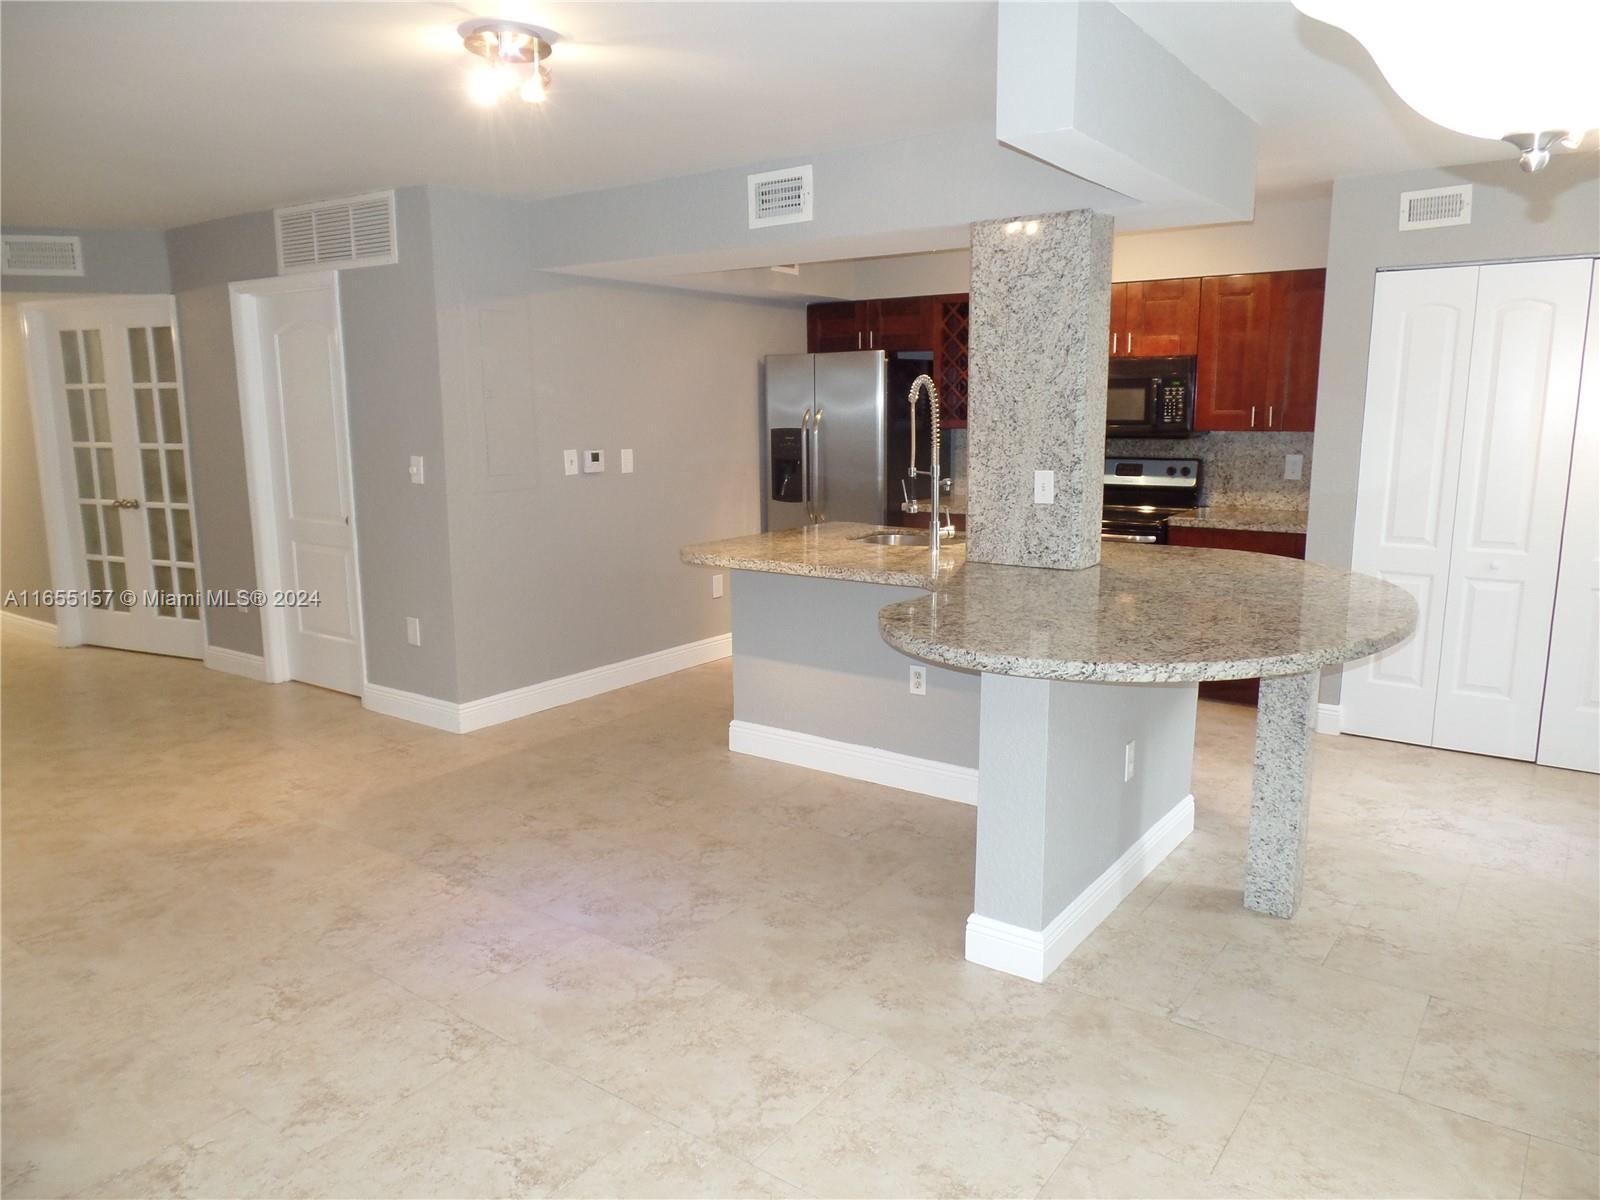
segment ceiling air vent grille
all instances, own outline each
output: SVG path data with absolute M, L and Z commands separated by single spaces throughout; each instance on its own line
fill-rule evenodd
M 346 198 L 291 206 L 275 210 L 280 274 L 319 269 L 391 264 L 398 260 L 393 190 Z
M 69 276 L 80 277 L 84 275 L 81 240 L 78 236 L 32 235 L 17 235 L 3 236 L 3 273 L 7 275 L 52 276 Z
M 748 175 L 749 227 L 756 228 L 813 220 L 812 166 L 797 167 Z
M 1471 219 L 1472 185 L 1467 184 L 1447 187 L 1403 192 L 1400 197 L 1399 230 L 1406 231 L 1469 224 Z

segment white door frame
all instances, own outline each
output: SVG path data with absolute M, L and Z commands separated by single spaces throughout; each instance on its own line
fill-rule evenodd
M 182 346 L 175 296 L 168 294 L 105 294 L 23 302 L 18 307 L 23 326 L 29 399 L 41 488 L 47 549 L 53 589 L 68 590 L 79 577 L 77 536 L 67 514 L 75 515 L 77 493 L 65 474 L 62 456 L 65 435 L 64 416 L 55 401 L 63 386 L 58 345 L 46 333 L 56 329 L 56 320 L 87 309 L 100 313 L 157 302 L 165 304 L 173 338 L 175 361 L 183 401 L 184 441 L 192 470 L 194 448 L 189 428 L 187 388 L 183 385 Z M 64 648 L 85 644 L 84 607 L 64 605 L 54 607 L 56 644 Z M 200 530 L 199 504 L 192 495 L 192 473 L 190 509 L 196 546 L 196 579 L 203 596 L 204 586 L 199 560 Z M 200 605 L 204 644 L 209 645 L 206 605 Z
M 349 436 L 349 394 L 343 347 L 341 298 L 337 270 L 232 282 L 229 287 L 239 396 L 258 590 L 271 595 L 290 586 L 282 579 L 284 533 L 279 524 L 275 498 L 275 466 L 269 430 L 262 345 L 258 318 L 260 297 L 326 289 L 333 295 L 339 380 L 345 401 L 346 446 L 344 466 L 352 487 L 351 522 L 353 552 L 355 556 L 355 608 L 361 655 L 363 688 L 368 682 L 358 529 Z M 288 640 L 288 609 L 268 603 L 260 607 L 265 682 L 285 682 L 292 679 Z

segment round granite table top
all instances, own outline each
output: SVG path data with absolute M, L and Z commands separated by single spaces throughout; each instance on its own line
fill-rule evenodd
M 1416 627 L 1417 607 L 1407 591 L 1376 578 L 1300 560 L 1244 551 L 1105 543 L 1100 566 L 1078 571 L 1002 566 L 968 561 L 936 582 L 930 595 L 884 607 L 878 618 L 883 640 L 907 655 L 953 668 L 1032 678 L 1126 683 L 1187 682 L 1297 674 L 1364 657 L 1402 641 Z

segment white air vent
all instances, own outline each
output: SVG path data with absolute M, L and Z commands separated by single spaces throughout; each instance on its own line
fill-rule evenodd
M 1469 224 L 1471 219 L 1472 184 L 1404 192 L 1400 195 L 1399 230 L 1404 231 Z
M 397 241 L 393 190 L 292 206 L 275 210 L 280 274 L 317 269 L 391 264 L 397 261 Z
M 812 166 L 799 167 L 748 175 L 749 227 L 756 228 L 813 220 Z
M 78 236 L 18 235 L 3 236 L 3 273 L 7 275 L 51 276 L 69 276 L 80 277 L 84 275 L 81 240 Z

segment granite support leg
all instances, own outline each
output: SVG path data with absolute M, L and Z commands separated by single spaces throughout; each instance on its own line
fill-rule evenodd
M 1261 679 L 1254 761 L 1254 775 L 1243 904 L 1248 908 L 1285 919 L 1294 915 L 1301 892 L 1309 814 L 1315 705 L 1319 676 L 1317 672 Z
M 1197 690 L 1194 684 L 1130 685 L 1048 681 L 987 674 L 981 677 L 977 841 L 974 911 L 967 923 L 966 956 L 972 962 L 1041 982 L 1193 828 L 1191 781 Z M 1132 779 L 1126 777 L 1128 743 L 1134 743 Z
M 1112 224 L 1110 216 L 1083 210 L 1015 220 L 973 224 L 968 361 L 970 403 L 968 560 L 976 562 L 1071 569 L 1091 567 L 1099 563 L 1104 467 Z M 1038 470 L 1054 473 L 1054 503 L 1035 504 L 1034 481 Z

